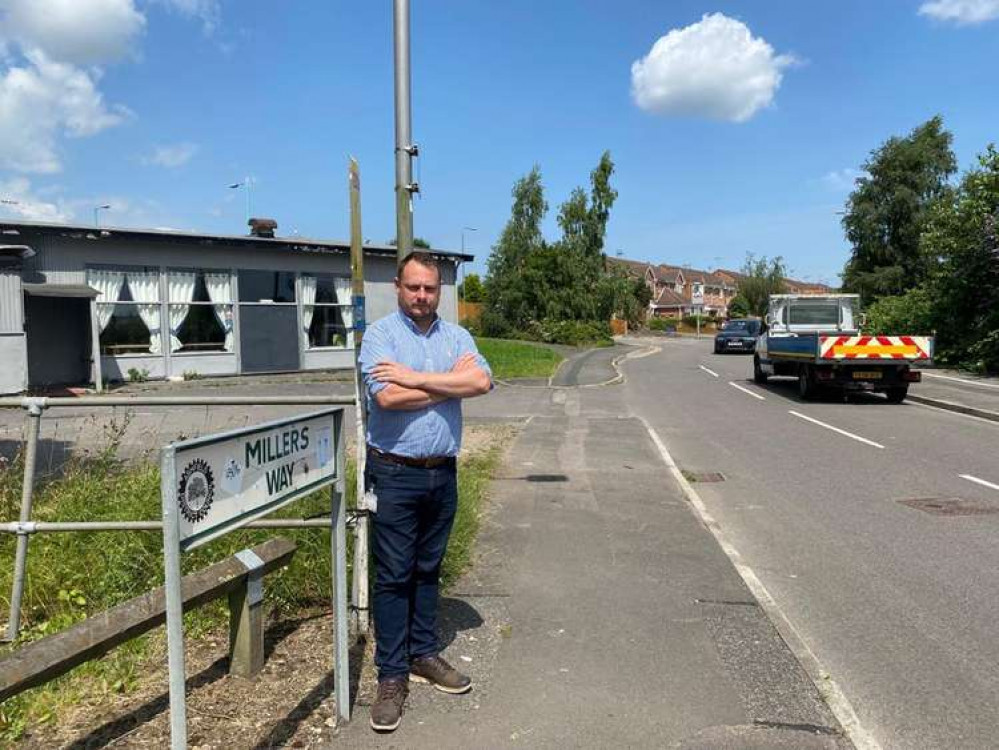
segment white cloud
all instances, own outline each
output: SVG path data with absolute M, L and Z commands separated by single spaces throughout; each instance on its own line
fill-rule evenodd
M 177 168 L 187 163 L 198 151 L 198 145 L 193 143 L 180 143 L 172 145 L 162 145 L 156 146 L 151 154 L 142 158 L 142 163 L 148 166 L 161 166 L 167 168 Z
M 212 34 L 217 27 L 221 18 L 221 11 L 220 0 L 153 0 L 187 17 L 199 19 L 202 23 L 204 34 Z
M 0 73 L 0 167 L 23 172 L 50 173 L 59 171 L 61 167 L 58 151 L 59 136 L 80 137 L 91 136 L 122 122 L 130 113 L 123 107 L 108 108 L 96 86 L 97 73 L 90 73 L 68 64 L 51 60 L 42 51 L 36 50 L 26 54 L 27 65 L 11 67 Z
M 797 61 L 792 55 L 777 55 L 772 46 L 763 39 L 754 36 L 744 23 L 719 13 L 704 15 L 700 21 L 684 28 L 672 30 L 657 40 L 647 55 L 633 63 L 631 70 L 632 95 L 637 105 L 646 111 L 669 115 L 691 116 L 744 123 L 761 109 L 771 104 L 781 83 L 783 70 Z
M 54 202 L 42 199 L 40 195 L 43 191 L 33 191 L 30 181 L 23 177 L 16 177 L 6 181 L 0 181 L 0 210 L 4 215 L 16 217 L 24 220 L 63 223 L 70 221 L 73 217 L 73 210 L 61 201 Z
M 829 189 L 836 192 L 844 192 L 854 190 L 856 180 L 864 174 L 866 174 L 862 171 L 851 168 L 843 168 L 845 169 L 831 171 L 827 173 L 821 178 L 821 182 Z
M 0 0 L 0 38 L 7 43 L 14 42 L 24 49 L 41 49 L 51 59 L 80 65 L 110 62 L 124 57 L 133 51 L 135 43 L 144 31 L 146 20 L 132 0 L 5 0 Z
M 979 24 L 999 18 L 999 0 L 928 0 L 927 2 L 923 2 L 919 9 L 919 14 L 931 17 L 937 20 L 951 22 L 961 25 L 970 25 Z

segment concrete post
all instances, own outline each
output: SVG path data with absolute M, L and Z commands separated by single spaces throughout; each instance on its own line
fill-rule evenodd
M 263 561 L 250 550 L 243 550 L 235 555 L 248 570 L 243 585 L 228 595 L 230 623 L 230 674 L 242 677 L 252 676 L 262 669 L 264 662 Z

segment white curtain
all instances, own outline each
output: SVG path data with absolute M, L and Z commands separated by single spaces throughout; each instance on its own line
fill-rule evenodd
M 306 347 L 311 349 L 311 343 L 309 340 L 309 332 L 314 315 L 314 305 L 317 293 L 317 278 L 313 276 L 306 276 L 304 275 L 300 277 L 300 285 L 303 316 L 303 328 L 305 335 Z
M 204 279 L 209 299 L 214 303 L 213 308 L 216 318 L 225 331 L 225 339 L 224 350 L 228 352 L 233 351 L 234 337 L 233 333 L 231 280 L 229 272 L 221 272 L 213 273 L 205 272 Z
M 340 310 L 346 330 L 346 344 L 349 348 L 353 346 L 353 318 L 352 295 L 352 280 L 348 277 L 334 277 L 334 285 L 337 301 L 340 306 Z
M 160 330 L 159 280 L 159 273 L 155 271 L 128 271 L 126 275 L 133 299 L 138 303 L 137 307 L 141 318 L 149 331 L 150 337 L 150 354 L 161 354 L 162 348 Z
M 118 301 L 124 280 L 124 274 L 118 271 L 98 270 L 91 269 L 87 271 L 88 284 L 100 293 L 96 306 L 100 331 L 105 330 L 113 315 L 114 309 L 114 304 Z
M 169 318 L 171 343 L 171 351 L 175 352 L 181 349 L 183 344 L 177 335 L 190 310 L 190 304 L 193 300 L 197 276 L 195 271 L 170 271 L 168 279 Z M 179 302 L 185 304 L 175 304 Z

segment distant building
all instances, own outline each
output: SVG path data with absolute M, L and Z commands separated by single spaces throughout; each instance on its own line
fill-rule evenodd
M 0 393 L 15 393 L 35 388 L 128 380 L 130 371 L 151 379 L 197 375 L 210 376 L 352 367 L 353 347 L 349 243 L 274 236 L 274 222 L 255 221 L 253 235 L 237 236 L 0 221 Z M 396 247 L 368 245 L 364 249 L 366 316 L 370 322 L 395 309 Z M 431 249 L 442 262 L 442 298 L 439 312 L 445 320 L 457 321 L 456 267 L 473 256 Z

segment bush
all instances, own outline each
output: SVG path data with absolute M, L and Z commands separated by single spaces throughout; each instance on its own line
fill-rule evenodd
M 934 328 L 933 301 L 929 291 L 924 287 L 917 287 L 901 295 L 882 297 L 868 307 L 864 333 L 872 335 L 908 335 L 931 334 Z
M 703 328 L 709 324 L 713 324 L 713 319 L 706 315 L 701 315 L 684 315 L 682 319 L 684 325 L 693 328 L 697 327 L 699 320 L 701 328 Z
M 657 317 L 655 318 L 651 318 L 648 323 L 648 328 L 652 331 L 658 332 L 673 331 L 677 329 L 679 322 L 676 318 L 668 317 Z
M 534 321 L 529 324 L 523 334 L 516 337 L 548 343 L 553 343 L 577 346 L 591 344 L 608 344 L 612 342 L 610 326 L 608 322 L 594 321 L 583 321 L 546 319 L 541 321 Z

